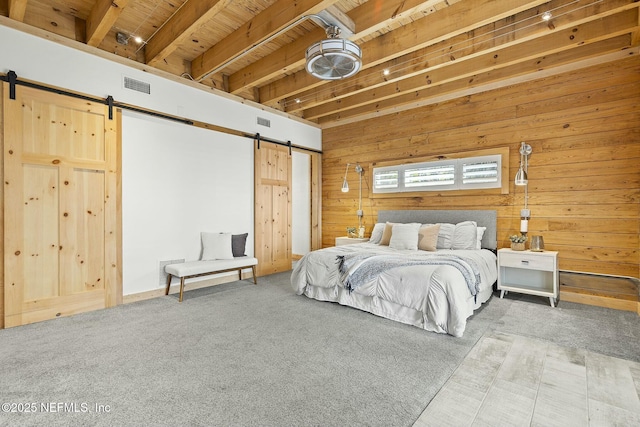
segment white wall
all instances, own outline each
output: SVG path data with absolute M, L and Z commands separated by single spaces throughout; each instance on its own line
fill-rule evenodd
M 204 90 L 190 86 L 190 82 L 185 79 L 183 84 L 143 71 L 140 64 L 121 58 L 117 58 L 132 65 L 128 66 L 66 46 L 0 25 L 0 72 L 16 71 L 18 78 L 36 81 L 102 98 L 111 95 L 115 101 L 139 106 L 164 113 L 213 124 L 249 133 L 259 133 L 263 136 L 283 141 L 291 140 L 293 144 L 317 150 L 321 150 L 321 130 L 315 126 L 285 117 L 278 113 L 260 109 L 222 96 L 216 96 L 214 90 Z M 151 84 L 151 95 L 123 88 L 124 75 Z M 258 116 L 271 120 L 271 128 L 257 125 L 256 120 Z M 84 44 L 68 41 L 79 48 L 88 49 Z M 5 17 L 1 22 L 8 22 Z
M 310 175 L 311 171 L 310 162 L 310 155 L 302 152 L 293 151 L 292 156 L 292 253 L 296 255 L 305 255 L 310 251 L 311 245 L 311 201 L 310 196 L 311 188 Z
M 196 260 L 200 254 L 200 231 L 249 232 L 247 254 L 253 255 L 253 140 L 125 111 L 123 115 L 122 150 L 123 294 L 127 295 L 161 288 L 159 270 L 160 261 L 175 259 Z M 113 96 L 115 100 L 162 112 L 252 133 L 258 132 L 268 137 L 315 149 L 321 149 L 321 134 L 318 128 L 292 119 L 151 74 L 0 25 L 0 72 L 15 71 L 20 79 L 31 80 L 99 97 Z M 124 75 L 151 83 L 151 96 L 121 88 L 121 80 Z M 257 115 L 271 120 L 271 129 L 255 125 Z
M 122 180 L 123 244 L 123 281 L 124 295 L 141 292 L 161 286 L 159 279 L 159 262 L 184 258 L 188 261 L 200 259 L 200 232 L 230 232 L 236 234 L 248 232 L 247 255 L 253 255 L 253 141 L 248 139 L 209 131 L 173 122 L 132 113 L 125 113 L 123 120 L 123 134 L 127 135 L 127 142 L 123 144 Z

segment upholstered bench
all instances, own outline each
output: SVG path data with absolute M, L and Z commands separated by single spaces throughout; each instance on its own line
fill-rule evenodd
M 239 279 L 242 280 L 242 269 L 251 268 L 252 270 L 254 284 L 257 284 L 256 270 L 255 267 L 259 261 L 253 257 L 243 256 L 230 259 L 204 260 L 165 265 L 165 271 L 167 275 L 166 290 L 165 295 L 169 294 L 171 282 L 173 276 L 180 278 L 180 292 L 179 301 L 182 302 L 183 298 L 184 286 L 185 280 L 191 278 L 238 270 L 239 274 Z

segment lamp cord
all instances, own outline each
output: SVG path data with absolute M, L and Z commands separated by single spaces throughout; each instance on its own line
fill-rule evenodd
M 359 232 L 362 227 L 362 219 L 363 215 L 362 208 L 362 178 L 363 172 L 362 168 L 360 168 L 359 177 L 359 206 L 358 210 L 359 228 Z

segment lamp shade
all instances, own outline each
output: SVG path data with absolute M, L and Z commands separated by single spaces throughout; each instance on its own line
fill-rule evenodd
M 520 186 L 524 186 L 528 184 L 528 179 L 527 172 L 523 169 L 522 165 L 521 165 L 516 174 L 515 179 L 515 185 Z
M 349 192 L 349 188 L 348 183 L 346 177 L 343 181 L 342 187 L 341 190 L 344 193 Z
M 532 151 L 532 147 L 524 142 L 521 142 L 520 153 L 520 165 L 515 177 L 515 185 L 520 186 L 524 186 L 528 185 L 528 158 Z

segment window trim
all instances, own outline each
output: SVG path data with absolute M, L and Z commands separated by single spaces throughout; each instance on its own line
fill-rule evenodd
M 389 161 L 372 163 L 369 169 L 372 186 L 370 196 L 374 198 L 378 197 L 407 197 L 413 194 L 419 195 L 434 194 L 441 192 L 460 194 L 468 193 L 477 194 L 509 194 L 509 147 L 499 148 L 471 151 L 433 156 L 414 158 L 407 161 Z M 414 188 L 404 186 L 404 171 L 415 165 L 432 163 L 433 165 L 444 164 L 456 164 L 455 175 L 456 183 L 451 185 Z M 473 183 L 464 184 L 458 183 L 462 178 L 462 163 L 469 159 L 478 158 L 487 156 L 499 156 L 499 183 L 496 187 L 490 188 Z M 398 188 L 386 189 L 375 189 L 375 173 L 384 169 L 391 170 L 398 170 Z

